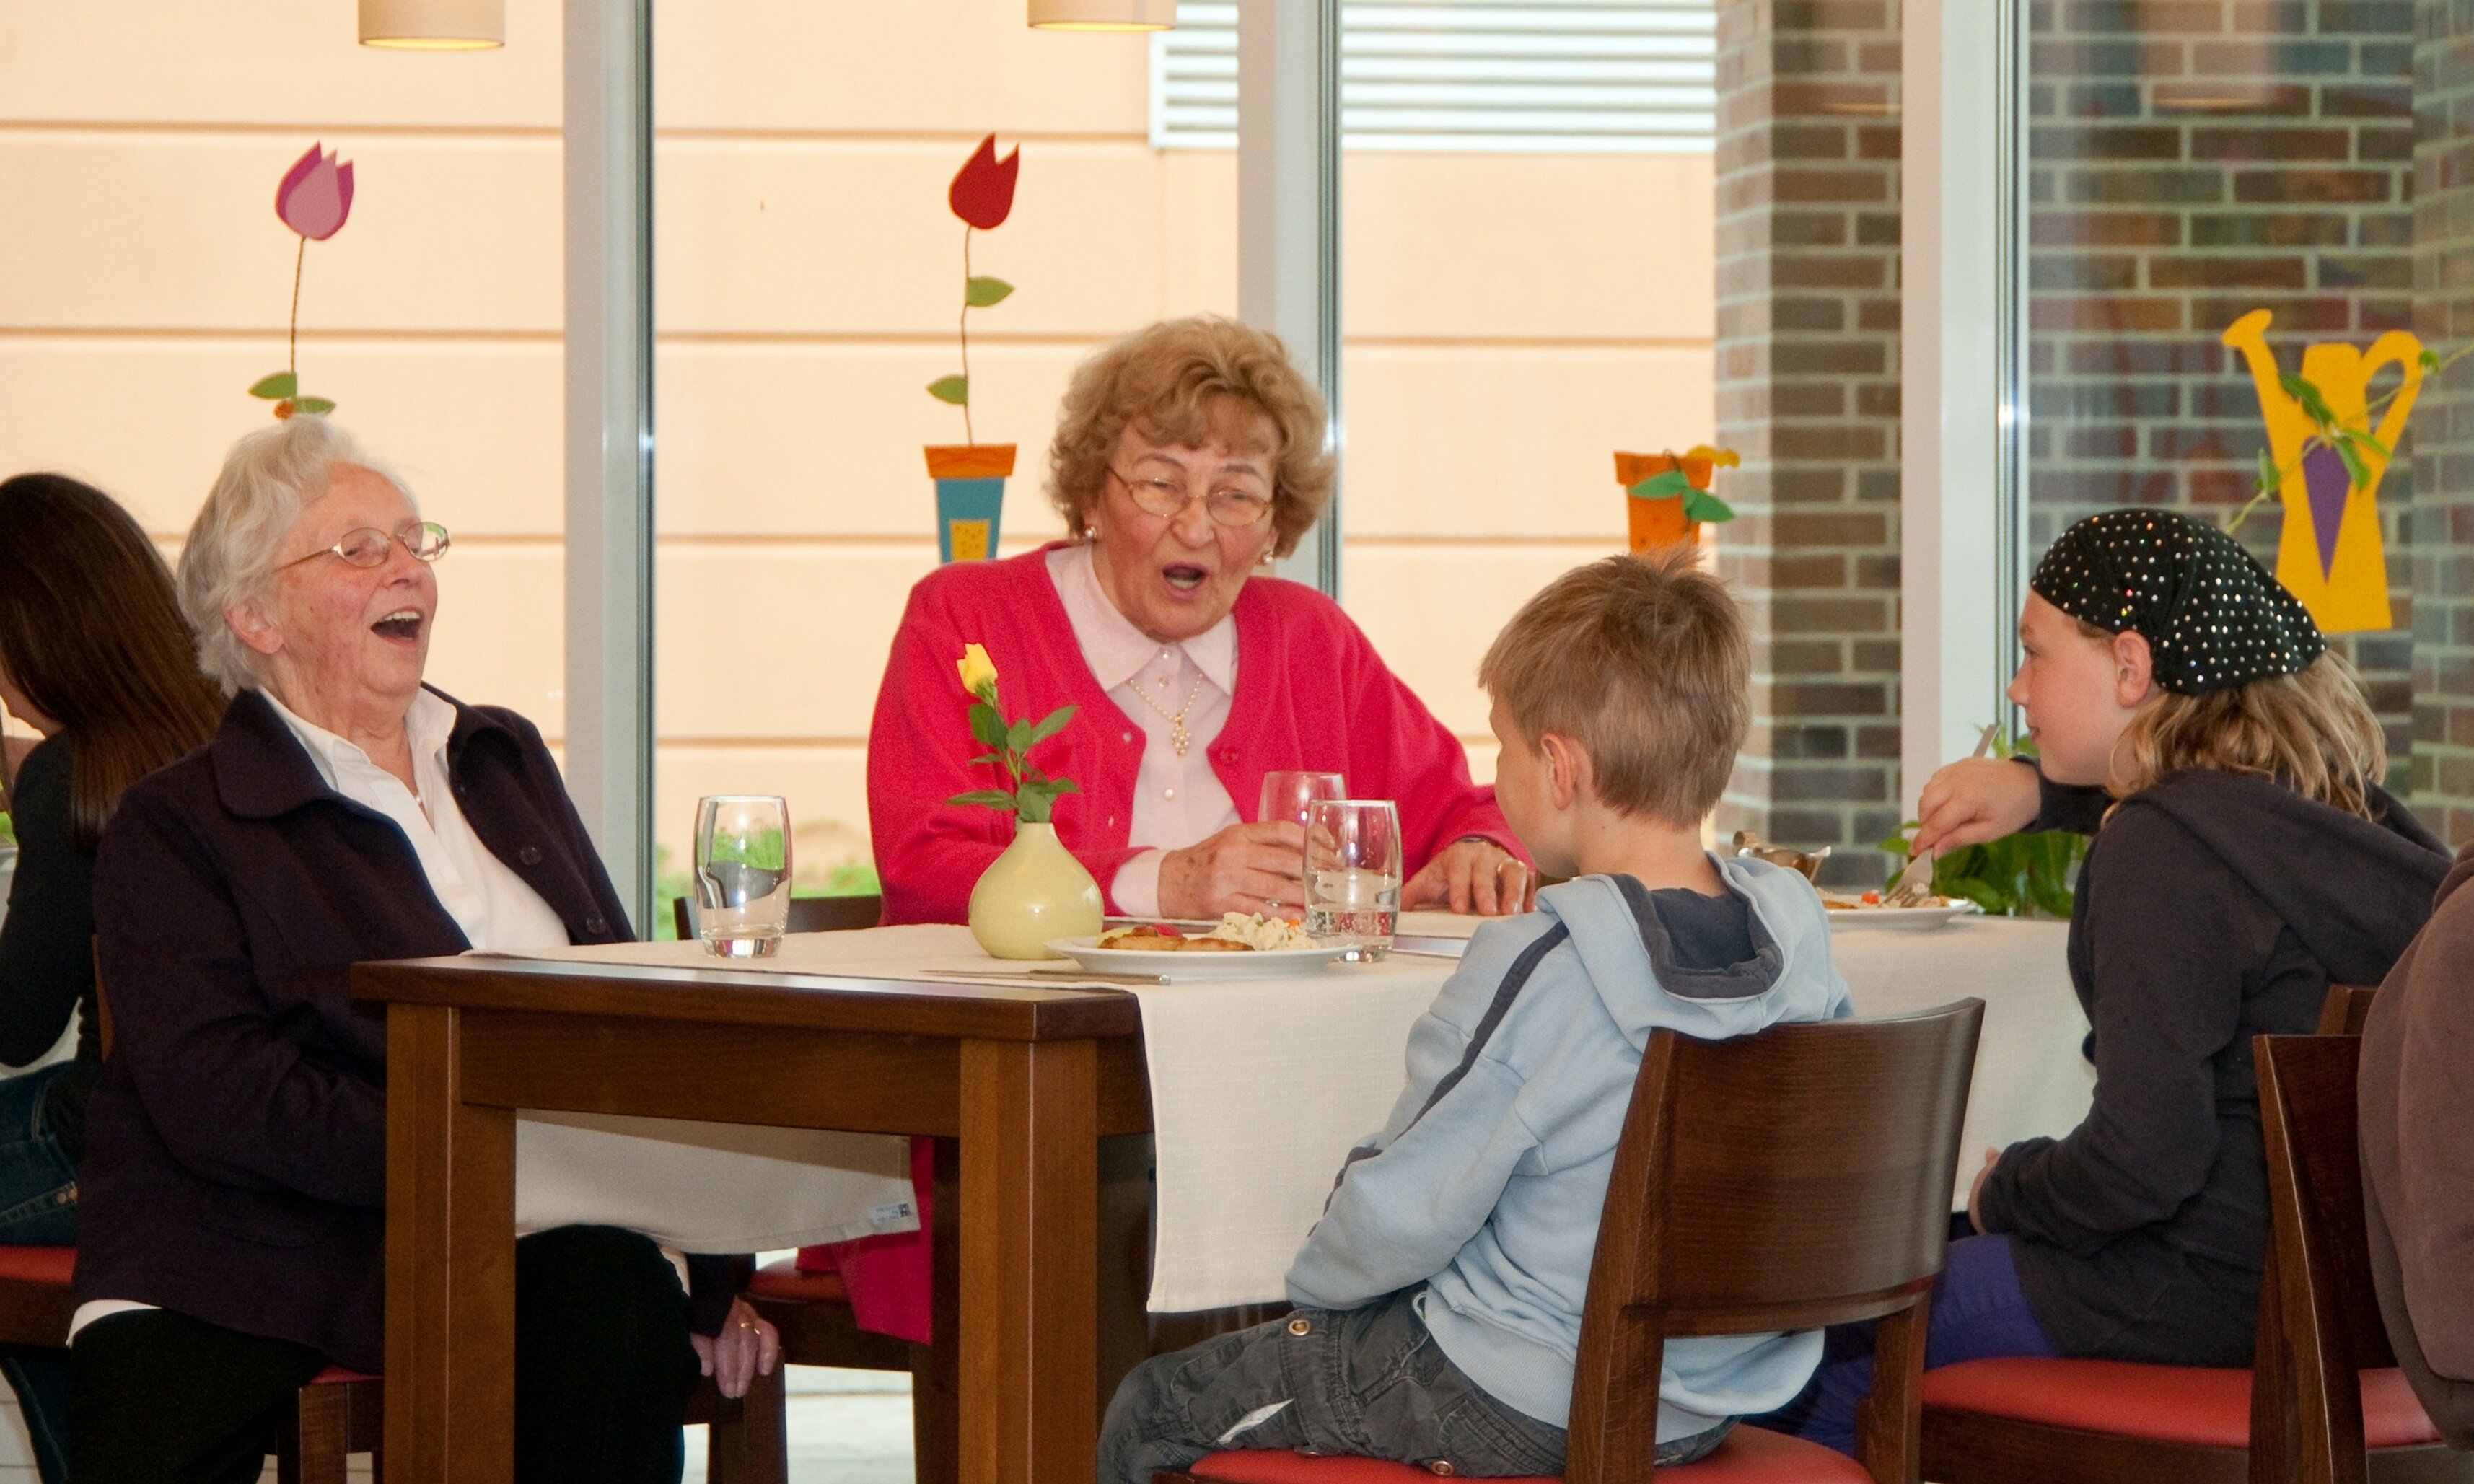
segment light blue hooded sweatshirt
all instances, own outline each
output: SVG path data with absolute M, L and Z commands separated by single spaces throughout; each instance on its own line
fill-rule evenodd
M 1611 1166 L 1647 1039 L 1660 1027 L 1708 1040 L 1750 1034 L 1778 1023 L 1839 1018 L 1851 1012 L 1847 988 L 1831 963 L 1826 909 L 1800 874 L 1761 863 L 1713 858 L 1728 889 L 1747 900 L 1756 959 L 1728 969 L 1681 969 L 1647 891 L 1632 879 L 1590 875 L 1540 891 L 1537 912 L 1482 925 L 1434 1004 L 1410 1030 L 1406 1085 L 1383 1130 L 1351 1155 L 1331 1200 L 1286 1278 L 1292 1303 L 1322 1309 L 1354 1309 L 1421 1282 L 1420 1314 L 1444 1354 L 1496 1399 L 1551 1425 L 1566 1425 L 1580 1321 Z M 1665 1346 L 1657 1438 L 1663 1443 L 1785 1404 L 1805 1386 L 1823 1354 L 1820 1331 L 1670 1339 Z

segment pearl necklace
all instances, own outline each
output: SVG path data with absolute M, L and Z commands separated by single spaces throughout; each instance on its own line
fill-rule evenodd
M 1137 696 L 1171 724 L 1170 741 L 1174 754 L 1181 758 L 1186 752 L 1192 740 L 1185 723 L 1185 718 L 1199 695 L 1204 677 L 1199 673 L 1183 704 L 1174 715 L 1154 700 L 1137 683 L 1133 688 Z

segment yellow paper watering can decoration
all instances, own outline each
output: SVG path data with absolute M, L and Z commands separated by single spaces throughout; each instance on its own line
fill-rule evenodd
M 2298 379 L 2281 376 L 2265 335 L 2272 313 L 2260 308 L 2244 316 L 2224 332 L 2221 342 L 2243 352 L 2257 389 L 2284 515 L 2274 575 L 2302 602 L 2324 634 L 2389 629 L 2392 624 L 2376 491 L 2420 388 L 2428 359 L 2414 335 L 2395 329 L 2379 336 L 2366 353 L 2339 342 L 2305 347 Z M 2368 429 L 2368 386 L 2374 376 L 2393 363 L 2404 377 L 2375 432 L 2350 439 L 2344 450 L 2332 444 L 2314 411 L 2329 414 L 2340 437 Z

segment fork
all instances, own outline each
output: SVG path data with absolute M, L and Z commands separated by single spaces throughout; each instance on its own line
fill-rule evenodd
M 1907 864 L 1881 898 L 1883 907 L 1904 907 L 1920 905 L 1931 896 L 1932 869 L 1937 857 L 1931 852 L 1919 852 L 1911 856 Z M 1998 722 L 1985 726 L 1971 756 L 1971 760 L 1981 759 L 1988 753 L 2000 728 Z

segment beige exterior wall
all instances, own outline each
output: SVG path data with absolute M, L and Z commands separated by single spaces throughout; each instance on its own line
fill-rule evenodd
M 979 436 L 1023 446 L 1006 514 L 1008 552 L 1056 534 L 1040 477 L 1056 397 L 1075 360 L 1109 336 L 1166 314 L 1235 309 L 1234 158 L 1149 148 L 1144 42 L 1028 32 L 1018 0 L 913 0 L 892 7 L 737 0 L 658 8 L 659 834 L 677 851 L 699 792 L 772 791 L 792 798 L 806 864 L 864 851 L 863 740 L 879 671 L 906 590 L 934 560 L 919 444 L 960 441 L 960 419 L 919 388 L 953 368 L 959 229 L 945 207 L 945 182 L 981 134 L 994 129 L 1026 158 L 1014 218 L 975 241 L 974 269 L 1014 281 L 1014 299 L 973 316 Z M 266 416 L 243 388 L 280 364 L 293 240 L 268 209 L 279 172 L 314 137 L 354 160 L 359 192 L 349 227 L 308 252 L 302 374 L 453 530 L 432 678 L 459 695 L 508 703 L 561 728 L 561 249 L 557 5 L 509 0 L 509 47 L 493 54 L 415 57 L 355 48 L 346 0 L 263 0 L 245 8 L 130 1 L 0 10 L 0 176 L 23 211 L 0 247 L 0 470 L 58 467 L 94 478 L 175 544 L 227 444 Z M 1492 768 L 1473 665 L 1501 620 L 1548 575 L 1621 545 L 1609 451 L 1684 445 L 1710 435 L 1712 189 L 1708 157 L 1349 156 L 1346 182 L 1346 602 L 1387 656 Z

